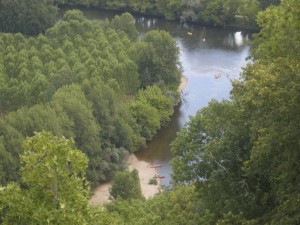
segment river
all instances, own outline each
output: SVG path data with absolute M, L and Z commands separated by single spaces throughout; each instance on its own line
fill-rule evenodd
M 163 167 L 158 168 L 158 173 L 166 178 L 162 180 L 162 184 L 166 186 L 170 185 L 170 176 L 172 169 L 169 163 L 172 156 L 170 143 L 175 139 L 177 133 L 184 125 L 189 120 L 189 116 L 195 115 L 198 110 L 208 105 L 209 101 L 213 99 L 221 100 L 229 98 L 230 91 L 232 87 L 230 80 L 234 79 L 238 79 L 243 66 L 247 64 L 246 58 L 249 54 L 249 48 L 244 41 L 250 38 L 251 32 L 246 30 L 234 29 L 209 28 L 198 25 L 194 25 L 182 24 L 178 22 L 172 22 L 144 16 L 134 16 L 135 21 L 137 28 L 141 35 L 152 29 L 165 30 L 169 32 L 175 40 L 180 49 L 180 58 L 183 69 L 183 74 L 188 78 L 188 84 L 183 93 L 180 104 L 175 108 L 175 112 L 169 125 L 161 130 L 151 142 L 147 144 L 146 148 L 142 149 L 136 153 L 137 159 L 152 163 L 159 164 Z M 119 13 L 111 11 L 81 8 L 85 16 L 91 20 L 101 20 L 106 18 L 110 19 Z M 60 11 L 60 18 L 68 8 L 65 8 Z

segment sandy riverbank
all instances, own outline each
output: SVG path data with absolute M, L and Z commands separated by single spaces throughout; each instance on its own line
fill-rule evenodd
M 156 173 L 157 175 L 156 169 L 148 167 L 148 163 L 143 161 L 138 160 L 134 154 L 130 154 L 127 160 L 127 164 L 130 171 L 134 169 L 138 170 L 140 179 L 142 192 L 146 199 L 154 196 L 155 194 L 159 193 L 161 184 L 160 179 L 156 179 L 158 180 L 158 184 L 156 185 L 150 185 L 148 184 L 149 180 L 155 176 Z M 110 201 L 109 198 L 109 189 L 111 186 L 111 182 L 107 182 L 96 187 L 92 192 L 92 196 L 89 202 L 90 202 L 91 205 L 97 205 L 105 203 Z M 181 78 L 181 82 L 178 89 L 181 93 L 186 87 L 188 82 L 187 77 L 183 76 Z
M 178 89 L 180 92 L 184 90 L 186 88 L 188 81 L 187 77 L 183 75 L 181 78 L 181 82 Z
M 145 198 L 149 198 L 154 196 L 154 195 L 160 191 L 160 179 L 157 179 L 158 183 L 157 185 L 152 185 L 148 184 L 149 180 L 155 176 L 157 174 L 158 174 L 155 168 L 151 168 L 149 167 L 147 162 L 142 161 L 138 160 L 134 154 L 130 154 L 127 160 L 127 163 L 129 171 L 131 171 L 135 169 L 139 172 L 139 176 L 141 185 L 142 192 Z M 111 182 L 107 182 L 107 183 L 102 184 L 95 188 L 92 192 L 93 194 L 89 202 L 93 205 L 102 204 L 106 202 L 109 202 L 109 189 L 111 186 Z

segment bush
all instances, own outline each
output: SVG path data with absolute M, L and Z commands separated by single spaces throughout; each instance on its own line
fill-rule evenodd
M 138 171 L 134 169 L 133 171 L 129 172 L 128 171 L 122 172 L 117 172 L 114 177 L 112 182 L 112 186 L 110 192 L 111 197 L 114 199 L 120 198 L 125 200 L 128 199 L 142 199 L 143 197 L 141 190 L 140 182 L 138 174 Z
M 153 185 L 157 185 L 157 180 L 155 178 L 151 178 L 148 183 L 148 184 Z

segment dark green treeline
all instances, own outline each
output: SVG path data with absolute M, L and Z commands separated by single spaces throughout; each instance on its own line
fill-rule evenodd
M 193 22 L 211 26 L 220 26 L 225 27 L 229 24 L 236 23 L 238 19 L 241 26 L 248 26 L 255 27 L 256 25 L 255 19 L 258 12 L 264 10 L 271 5 L 278 5 L 281 0 L 150 0 L 129 0 L 125 1 L 121 0 L 56 0 L 55 2 L 59 5 L 78 5 L 92 7 L 96 7 L 135 12 L 148 14 L 156 16 L 160 16 L 170 20 L 179 20 L 183 22 Z
M 225 28 L 227 25 L 231 25 L 256 28 L 256 15 L 261 11 L 272 5 L 278 5 L 281 0 L 154 0 L 150 1 L 146 0 L 129 0 L 125 1 L 121 0 L 29 0 L 25 1 L 21 0 L 0 0 L 0 32 L 19 32 L 30 35 L 36 35 L 40 33 L 44 33 L 46 29 L 54 25 L 58 11 L 58 6 L 66 5 L 73 6 L 77 6 L 94 7 L 125 11 L 148 14 L 155 16 L 163 17 L 170 20 L 179 20 L 183 22 L 193 22 L 211 26 L 221 26 Z

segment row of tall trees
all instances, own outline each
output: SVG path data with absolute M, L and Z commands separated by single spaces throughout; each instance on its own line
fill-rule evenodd
M 172 163 L 174 171 L 174 183 L 196 183 L 199 198 L 213 215 L 213 223 L 227 224 L 299 224 L 300 216 L 298 208 L 300 198 L 299 163 L 300 157 L 299 134 L 299 121 L 300 65 L 299 57 L 300 47 L 299 43 L 300 31 L 300 5 L 298 0 L 283 0 L 279 6 L 269 8 L 258 16 L 258 22 L 261 28 L 260 33 L 256 35 L 252 45 L 252 55 L 254 62 L 245 68 L 240 81 L 234 81 L 230 100 L 221 102 L 213 101 L 208 106 L 197 113 L 179 134 L 172 147 L 175 157 Z
M 0 180 L 2 184 L 19 179 L 18 171 L 20 167 L 18 157 L 22 152 L 21 145 L 25 137 L 32 136 L 34 132 L 49 131 L 56 135 L 74 139 L 77 147 L 85 153 L 89 159 L 87 174 L 88 179 L 93 185 L 112 178 L 115 172 L 126 168 L 125 159 L 128 153 L 135 151 L 153 137 L 160 127 L 166 125 L 178 98 L 177 88 L 180 79 L 179 58 L 178 48 L 170 35 L 162 31 L 153 31 L 148 33 L 141 40 L 137 40 L 137 32 L 133 24 L 133 17 L 127 13 L 105 22 L 91 22 L 85 19 L 82 12 L 74 10 L 66 13 L 62 21 L 57 25 L 36 37 L 27 37 L 20 34 L 5 33 L 0 35 L 0 110 L 2 116 L 0 126 L 0 144 L 1 166 Z M 164 54 L 159 53 L 160 46 L 164 46 Z M 144 48 L 151 45 L 151 49 Z

